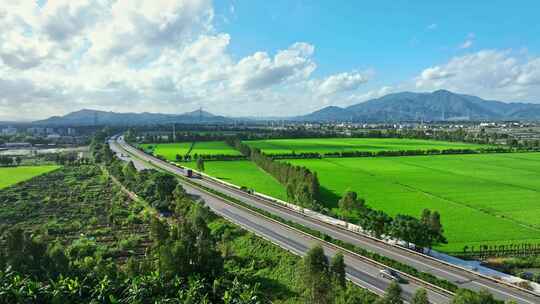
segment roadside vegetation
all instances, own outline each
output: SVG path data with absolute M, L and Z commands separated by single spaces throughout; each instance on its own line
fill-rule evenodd
M 214 215 L 198 198 L 187 195 L 174 176 L 152 170 L 136 171 L 132 163 L 119 162 L 101 139 L 94 141 L 92 148 L 94 162 L 80 161 L 0 191 L 1 240 L 0 245 L 0 303 L 150 303 L 305 303 L 310 297 L 309 286 L 306 282 L 307 264 L 300 258 Z M 344 268 L 336 266 L 327 272 L 342 278 L 330 284 L 331 291 L 322 303 L 373 303 L 378 297 L 343 280 Z

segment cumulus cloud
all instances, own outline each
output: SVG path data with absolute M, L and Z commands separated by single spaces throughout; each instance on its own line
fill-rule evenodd
M 54 40 L 60 41 L 64 41 L 78 36 L 101 19 L 105 15 L 107 7 L 105 1 L 97 1 L 83 0 L 79 1 L 61 0 L 47 1 L 42 9 L 41 20 L 42 26 L 44 33 Z
M 232 115 L 293 115 L 321 107 L 331 96 L 354 91 L 369 79 L 367 74 L 353 71 L 331 75 L 321 79 L 313 79 L 313 72 L 318 68 L 313 58 L 315 46 L 305 42 L 296 42 L 273 53 L 262 50 L 238 59 L 230 54 L 228 47 L 232 38 L 229 34 L 217 32 L 213 26 L 214 12 L 211 0 L 137 0 L 131 1 L 89 0 L 73 1 L 63 0 L 47 1 L 40 4 L 31 0 L 12 1 L 0 0 L 0 111 L 3 117 L 38 119 L 85 108 L 119 111 L 148 111 L 177 113 L 193 110 L 201 105 L 214 113 Z
M 369 80 L 368 72 L 362 73 L 358 72 L 354 71 L 355 72 L 347 72 L 331 75 L 321 81 L 315 81 L 312 85 L 317 92 L 321 95 L 327 95 L 344 92 L 355 90 L 357 89 Z
M 89 34 L 91 46 L 89 54 L 98 61 L 105 62 L 116 59 L 132 63 L 152 59 L 157 56 L 160 50 L 165 47 L 176 48 L 189 42 L 194 35 L 210 29 L 213 16 L 213 10 L 210 0 L 186 0 L 182 1 L 168 0 L 136 0 L 132 1 L 118 1 L 113 3 L 106 14 L 108 18 L 104 18 L 99 25 L 100 29 Z
M 517 100 L 540 101 L 540 58 L 515 53 L 511 51 L 489 50 L 483 50 L 478 52 L 452 58 L 448 63 L 428 68 L 422 71 L 420 75 L 415 78 L 415 86 L 417 90 L 448 89 L 489 98 L 495 98 L 505 100 Z
M 280 51 L 271 59 L 266 52 L 258 52 L 241 60 L 233 69 L 234 85 L 249 90 L 267 88 L 273 85 L 279 84 L 287 80 L 299 80 L 308 78 L 315 69 L 317 65 L 310 59 L 315 49 L 312 45 L 305 43 L 296 43 L 287 49 Z

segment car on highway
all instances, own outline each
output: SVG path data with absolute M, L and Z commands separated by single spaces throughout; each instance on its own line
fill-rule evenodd
M 384 270 L 380 270 L 379 275 L 382 278 L 393 281 L 399 282 L 400 280 L 398 273 L 391 269 L 382 269 Z

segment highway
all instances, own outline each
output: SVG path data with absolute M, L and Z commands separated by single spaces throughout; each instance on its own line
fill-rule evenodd
M 378 241 L 366 236 L 304 216 L 272 201 L 260 198 L 207 179 L 191 179 L 205 187 L 213 189 L 248 204 L 286 219 L 320 231 L 330 236 L 380 254 L 409 265 L 421 271 L 429 273 L 452 282 L 460 287 L 478 291 L 485 288 L 497 298 L 503 300 L 513 300 L 519 303 L 540 303 L 540 298 L 536 295 L 488 279 L 467 271 L 386 243 Z M 215 212 L 253 232 L 272 241 L 280 246 L 298 254 L 305 252 L 316 240 L 297 231 L 293 233 L 291 229 L 283 225 L 262 217 L 239 206 L 232 206 L 231 203 L 202 191 L 187 183 L 183 183 L 191 193 L 201 196 Z M 357 265 L 360 258 L 346 255 L 348 276 L 354 282 L 379 294 L 389 284 L 386 280 L 379 278 L 378 273 L 381 268 L 365 262 L 361 265 Z M 115 151 L 131 157 L 137 166 L 148 166 L 148 162 L 157 167 L 178 175 L 184 175 L 184 170 L 148 155 L 128 145 L 119 137 L 116 141 L 111 143 L 111 148 Z M 445 303 L 449 301 L 447 294 L 443 294 L 429 290 L 430 302 L 435 303 Z M 411 282 L 402 286 L 405 300 L 409 298 L 411 293 L 419 287 Z M 326 245 L 325 249 L 329 257 L 335 252 L 335 248 Z
M 340 250 L 335 246 L 315 238 L 309 235 L 245 208 L 237 205 L 213 194 L 200 189 L 188 183 L 181 181 L 187 193 L 200 198 L 217 214 L 253 233 L 295 254 L 303 256 L 313 245 L 318 244 L 322 245 L 326 255 L 330 258 L 339 250 L 344 254 L 346 267 L 347 277 L 352 282 L 377 294 L 382 295 L 390 283 L 389 280 L 381 278 L 379 272 L 386 267 L 372 263 L 361 256 Z M 137 169 L 150 169 L 154 166 L 131 156 L 117 142 L 110 142 L 111 149 L 116 153 L 119 158 L 125 161 L 133 161 Z M 438 289 L 432 290 L 426 288 L 431 303 L 444 304 L 449 303 L 451 295 Z M 416 290 L 423 287 L 412 280 L 401 285 L 403 291 L 402 296 L 405 301 L 409 301 Z

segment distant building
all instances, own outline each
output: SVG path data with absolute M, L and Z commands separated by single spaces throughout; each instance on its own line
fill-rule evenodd
M 5 136 L 11 136 L 16 134 L 17 133 L 17 129 L 11 126 L 7 126 L 9 127 L 4 128 L 1 130 L 1 134 Z
M 32 127 L 27 129 L 27 133 L 31 134 L 32 135 L 41 135 L 45 134 L 45 129 L 41 127 Z
M 23 142 L 9 142 L 4 144 L 4 147 L 9 148 L 25 148 L 32 147 L 31 143 Z
M 46 138 L 49 139 L 58 139 L 62 137 L 58 134 L 51 133 L 53 134 L 48 134 Z
M 75 136 L 77 132 L 76 133 L 76 129 L 72 128 L 68 128 L 67 131 L 67 135 L 71 136 Z

